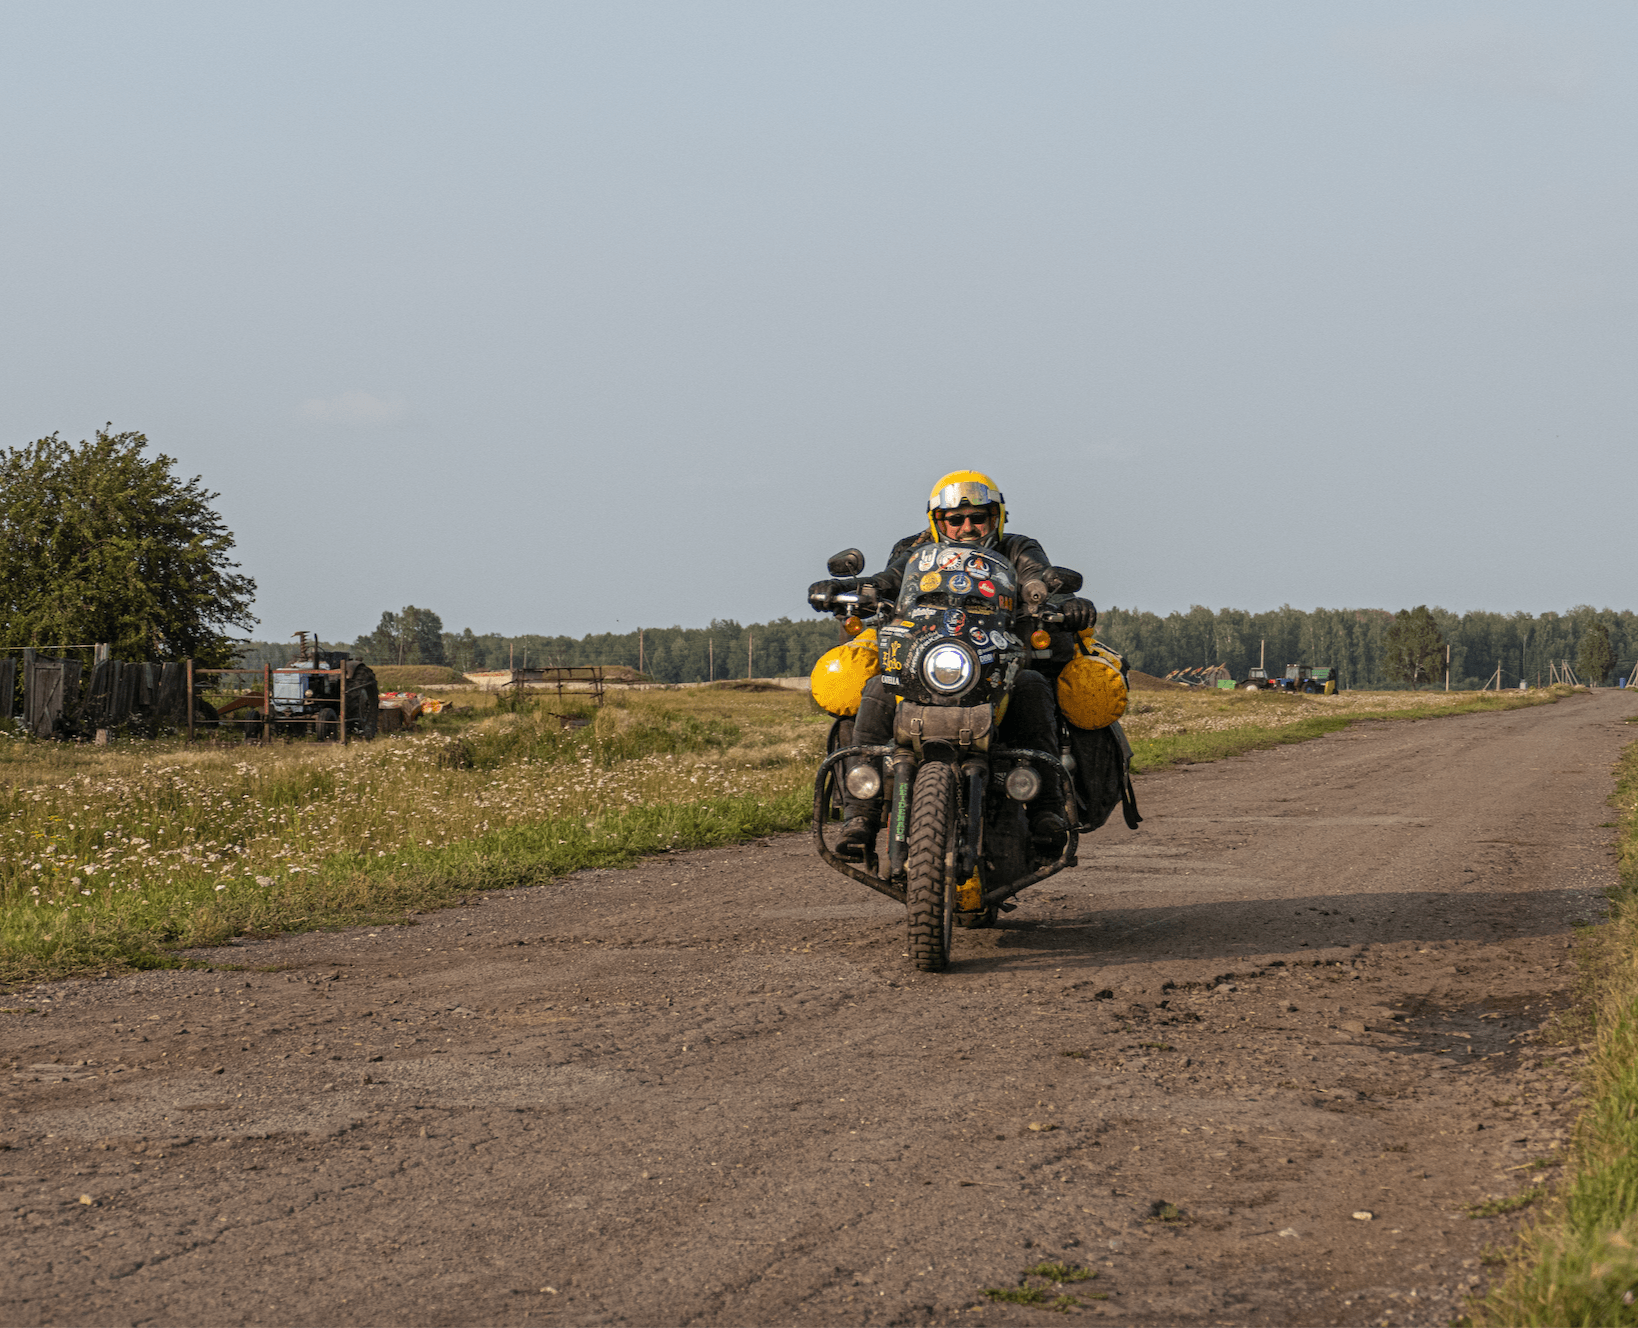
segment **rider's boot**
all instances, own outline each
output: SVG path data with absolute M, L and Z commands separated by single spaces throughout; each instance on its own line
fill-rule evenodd
M 1030 817 L 1030 832 L 1032 843 L 1038 852 L 1045 856 L 1056 857 L 1061 854 L 1067 842 L 1069 826 L 1060 808 L 1055 810 L 1042 808 L 1033 811 Z
M 845 804 L 847 817 L 842 826 L 836 853 L 842 858 L 853 861 L 862 861 L 867 850 L 874 847 L 880 828 L 880 799 L 857 802 L 850 800 Z
M 869 799 L 858 798 L 846 793 L 844 784 L 843 810 L 845 816 L 837 849 L 838 856 L 858 862 L 874 847 L 881 823 L 883 802 L 881 794 Z M 853 732 L 853 742 L 860 746 L 879 746 L 891 742 L 893 703 L 878 675 L 870 679 L 864 689 Z

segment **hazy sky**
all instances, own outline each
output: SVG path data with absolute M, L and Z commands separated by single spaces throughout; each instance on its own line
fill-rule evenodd
M 1610 4 L 658 3 L 9 5 L 0 15 L 0 444 L 137 428 L 214 488 L 259 590 L 260 636 L 352 637 L 407 601 L 438 610 L 449 629 L 570 632 L 805 615 L 804 591 L 834 549 L 859 543 L 878 567 L 893 539 L 918 527 L 932 480 L 958 465 L 990 470 L 1008 495 L 1013 528 L 1036 535 L 1099 604 L 1494 608 L 1634 607 L 1638 281 L 1638 9 Z

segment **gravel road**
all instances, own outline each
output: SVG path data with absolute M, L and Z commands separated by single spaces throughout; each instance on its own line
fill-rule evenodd
M 992 1302 L 1042 1260 L 1078 1264 L 1098 1276 L 1042 1292 L 1075 1296 L 1079 1315 L 1139 1324 L 1445 1323 L 1520 1219 L 1466 1217 L 1465 1205 L 1527 1189 L 1573 1120 L 1573 1049 L 1547 1040 L 1575 988 L 1574 927 L 1597 918 L 1614 873 L 1608 793 L 1638 695 L 1607 691 L 1508 714 L 1360 725 L 1324 740 L 1143 778 L 1141 830 L 1110 827 L 1084 842 L 1080 866 L 1043 885 L 994 931 L 957 934 L 953 970 L 935 977 L 909 971 L 898 907 L 818 865 L 802 836 L 664 858 L 487 898 L 397 927 L 281 938 L 202 953 L 216 967 L 31 987 L 0 996 L 10 1080 L 0 1124 L 0 1181 L 11 1226 L 0 1296 L 4 1324 L 688 1324 L 1063 1323 L 1049 1305 Z

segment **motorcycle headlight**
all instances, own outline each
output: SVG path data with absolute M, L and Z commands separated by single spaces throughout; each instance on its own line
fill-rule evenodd
M 924 680 L 935 692 L 946 695 L 954 695 L 967 689 L 974 679 L 976 668 L 975 661 L 969 652 L 954 644 L 942 644 L 931 649 L 923 659 L 921 668 Z

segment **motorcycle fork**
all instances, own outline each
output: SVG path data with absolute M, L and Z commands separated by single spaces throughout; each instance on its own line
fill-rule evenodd
M 964 911 L 975 911 L 982 908 L 983 886 L 980 877 L 979 860 L 982 852 L 984 821 L 984 791 L 990 774 L 987 761 L 974 757 L 963 764 L 962 771 L 967 780 L 967 792 L 964 833 L 949 884 L 955 893 L 955 906 Z
M 916 764 L 914 754 L 906 749 L 900 749 L 891 759 L 893 774 L 893 793 L 889 853 L 889 878 L 895 880 L 904 874 L 908 851 L 910 811 Z

